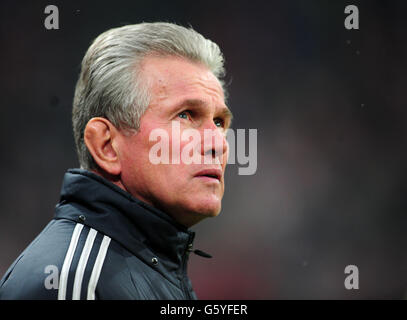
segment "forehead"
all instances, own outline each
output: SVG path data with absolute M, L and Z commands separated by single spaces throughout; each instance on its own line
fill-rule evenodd
M 161 57 L 151 56 L 144 59 L 142 65 L 142 75 L 147 81 L 152 95 L 152 99 L 151 103 L 161 103 L 165 101 L 169 102 L 173 100 L 184 99 L 198 99 L 218 105 L 224 105 L 224 93 L 221 85 L 219 81 L 209 69 L 204 65 L 192 62 L 182 58 L 174 57 Z

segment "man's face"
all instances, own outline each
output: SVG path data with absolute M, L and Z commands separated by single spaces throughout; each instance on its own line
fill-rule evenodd
M 226 129 L 230 126 L 231 114 L 225 104 L 222 88 L 218 80 L 205 66 L 174 57 L 146 57 L 142 65 L 142 74 L 150 86 L 151 100 L 149 107 L 141 118 L 139 131 L 132 135 L 122 135 L 122 142 L 119 150 L 122 168 L 121 181 L 127 191 L 137 198 L 166 212 L 179 222 L 189 227 L 206 217 L 219 215 L 224 189 L 224 174 L 227 158 Z M 168 132 L 169 154 L 170 164 L 153 164 L 150 159 L 152 146 L 157 145 L 157 140 L 150 141 L 150 133 L 158 128 Z M 175 130 L 179 124 L 180 136 L 186 129 L 193 129 L 200 134 L 200 142 L 192 142 L 195 156 L 201 159 L 200 163 L 185 164 L 181 156 L 186 145 L 190 151 L 192 138 L 181 142 Z M 205 136 L 204 131 L 214 134 Z M 172 152 L 179 148 L 179 154 Z M 172 163 L 178 158 L 179 164 Z M 204 163 L 205 158 L 209 164 Z

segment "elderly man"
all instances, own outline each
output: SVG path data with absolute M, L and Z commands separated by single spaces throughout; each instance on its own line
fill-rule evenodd
M 81 169 L 68 170 L 64 178 L 61 194 L 54 218 L 13 263 L 0 282 L 0 299 L 196 299 L 186 269 L 189 253 L 194 252 L 203 256 L 210 256 L 192 248 L 195 233 L 188 229 L 203 219 L 219 215 L 224 189 L 224 172 L 227 160 L 228 147 L 225 136 L 231 121 L 231 113 L 225 104 L 222 76 L 224 72 L 222 55 L 217 45 L 191 29 L 168 23 L 142 23 L 109 30 L 96 38 L 84 57 L 73 103 L 73 130 Z M 154 139 L 154 132 L 168 132 L 169 153 L 165 156 L 171 161 L 158 163 L 151 157 L 164 155 L 165 149 L 152 153 L 158 139 Z M 201 139 L 186 139 L 185 132 L 198 134 Z M 193 153 L 195 161 L 184 162 L 181 157 Z

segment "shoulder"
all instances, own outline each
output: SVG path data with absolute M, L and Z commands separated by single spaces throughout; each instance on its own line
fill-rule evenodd
M 95 291 L 111 242 L 109 237 L 85 225 L 68 220 L 62 219 L 52 221 L 26 249 L 13 264 L 0 282 L 0 299 L 95 299 Z

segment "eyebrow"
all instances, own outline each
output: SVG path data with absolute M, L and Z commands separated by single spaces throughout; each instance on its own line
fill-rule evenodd
M 181 102 L 182 103 L 177 104 L 177 107 L 186 106 L 190 106 L 192 107 L 197 106 L 206 105 L 206 102 L 200 99 L 186 99 Z M 231 110 L 226 106 L 226 108 L 223 108 L 222 106 L 220 113 L 221 115 L 227 118 L 229 118 L 230 122 L 232 122 L 233 116 L 233 114 Z

